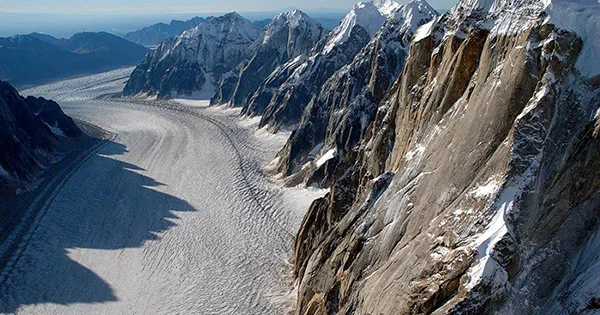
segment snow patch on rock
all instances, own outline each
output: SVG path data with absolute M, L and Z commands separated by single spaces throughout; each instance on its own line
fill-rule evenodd
M 52 131 L 52 133 L 59 137 L 66 137 L 66 136 L 62 130 L 61 128 L 56 125 L 51 125 L 46 122 L 42 122 Z
M 335 149 L 331 149 L 324 154 L 318 161 L 317 159 L 316 165 L 318 168 L 325 164 L 328 161 L 334 158 L 337 154 L 337 149 L 333 148 Z
M 0 177 L 9 178 L 11 177 L 9 173 L 5 170 L 1 164 L 0 165 Z

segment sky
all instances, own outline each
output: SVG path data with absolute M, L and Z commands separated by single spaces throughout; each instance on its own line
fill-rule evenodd
M 314 18 L 324 17 L 337 19 L 344 16 L 358 0 L 185 0 L 21 0 L 0 0 L 0 37 L 4 37 L 35 32 L 44 33 L 58 37 L 69 37 L 76 33 L 86 31 L 106 31 L 120 36 L 143 27 L 160 22 L 168 22 L 173 19 L 186 20 L 196 16 L 220 15 L 227 12 L 236 11 L 250 20 L 271 18 L 278 13 L 296 8 L 304 11 Z M 445 10 L 454 5 L 457 0 L 427 0 L 437 10 Z M 410 0 L 395 0 L 401 3 L 406 3 Z
M 48 13 L 81 14 L 123 13 L 134 14 L 163 13 L 186 13 L 191 12 L 198 13 L 223 12 L 236 11 L 240 12 L 281 10 L 287 7 L 294 7 L 306 10 L 322 9 L 327 10 L 348 10 L 358 0 L 289 0 L 285 1 L 279 0 L 263 0 L 257 1 L 237 0 L 119 0 L 3 0 L 0 12 L 25 13 Z M 449 9 L 457 0 L 429 0 L 430 4 L 437 9 Z M 401 0 L 398 2 L 408 2 Z

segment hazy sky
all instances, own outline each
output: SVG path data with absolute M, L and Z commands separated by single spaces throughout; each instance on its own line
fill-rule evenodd
M 358 0 L 169 0 L 0 0 L 0 37 L 4 37 L 35 32 L 45 33 L 58 37 L 68 37 L 81 31 L 105 31 L 118 35 L 124 34 L 158 22 L 168 22 L 172 19 L 186 20 L 196 15 L 203 16 L 216 15 L 233 11 L 237 11 L 250 20 L 260 20 L 272 17 L 280 12 L 295 8 L 303 10 L 315 18 L 328 18 L 339 19 L 345 15 Z M 433 7 L 439 10 L 447 9 L 453 6 L 457 0 L 428 0 Z M 411 0 L 395 0 L 401 3 L 406 3 Z
M 51 0 L 2 0 L 1 12 L 46 13 L 83 14 L 114 13 L 142 14 L 155 13 L 185 13 L 189 12 L 200 13 L 235 11 L 245 12 L 254 11 L 275 11 L 290 7 L 295 7 L 306 10 L 325 9 L 338 9 L 343 10 L 348 9 L 358 0 L 259 0 L 255 1 L 241 0 Z M 457 0 L 429 0 L 430 4 L 437 9 L 446 9 L 452 6 Z M 407 0 L 400 0 L 398 1 L 406 4 Z

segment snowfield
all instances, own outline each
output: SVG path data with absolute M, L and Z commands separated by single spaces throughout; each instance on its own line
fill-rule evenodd
M 282 314 L 293 301 L 287 296 L 292 288 L 287 278 L 293 239 L 302 218 L 312 200 L 323 195 L 324 191 L 295 188 L 283 188 L 262 171 L 285 141 L 285 136 L 256 136 L 248 122 L 241 122 L 235 112 L 168 102 L 108 98 L 122 89 L 132 68 L 60 82 L 23 91 L 23 95 L 36 95 L 56 100 L 67 114 L 112 132 L 115 136 L 88 159 L 58 189 L 54 198 L 48 201 L 31 235 L 0 280 L 0 311 L 33 314 L 259 314 Z

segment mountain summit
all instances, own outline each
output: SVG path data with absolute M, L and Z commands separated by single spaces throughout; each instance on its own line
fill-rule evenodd
M 133 95 L 140 94 L 155 95 L 161 98 L 167 98 L 178 94 L 187 95 L 201 91 L 212 96 L 215 89 L 224 74 L 235 69 L 241 62 L 248 59 L 252 52 L 250 47 L 260 35 L 260 30 L 249 21 L 243 18 L 238 13 L 230 13 L 223 16 L 210 18 L 196 27 L 187 31 L 175 38 L 168 39 L 161 43 L 154 53 L 147 56 L 145 60 L 134 70 L 124 90 L 124 95 Z

